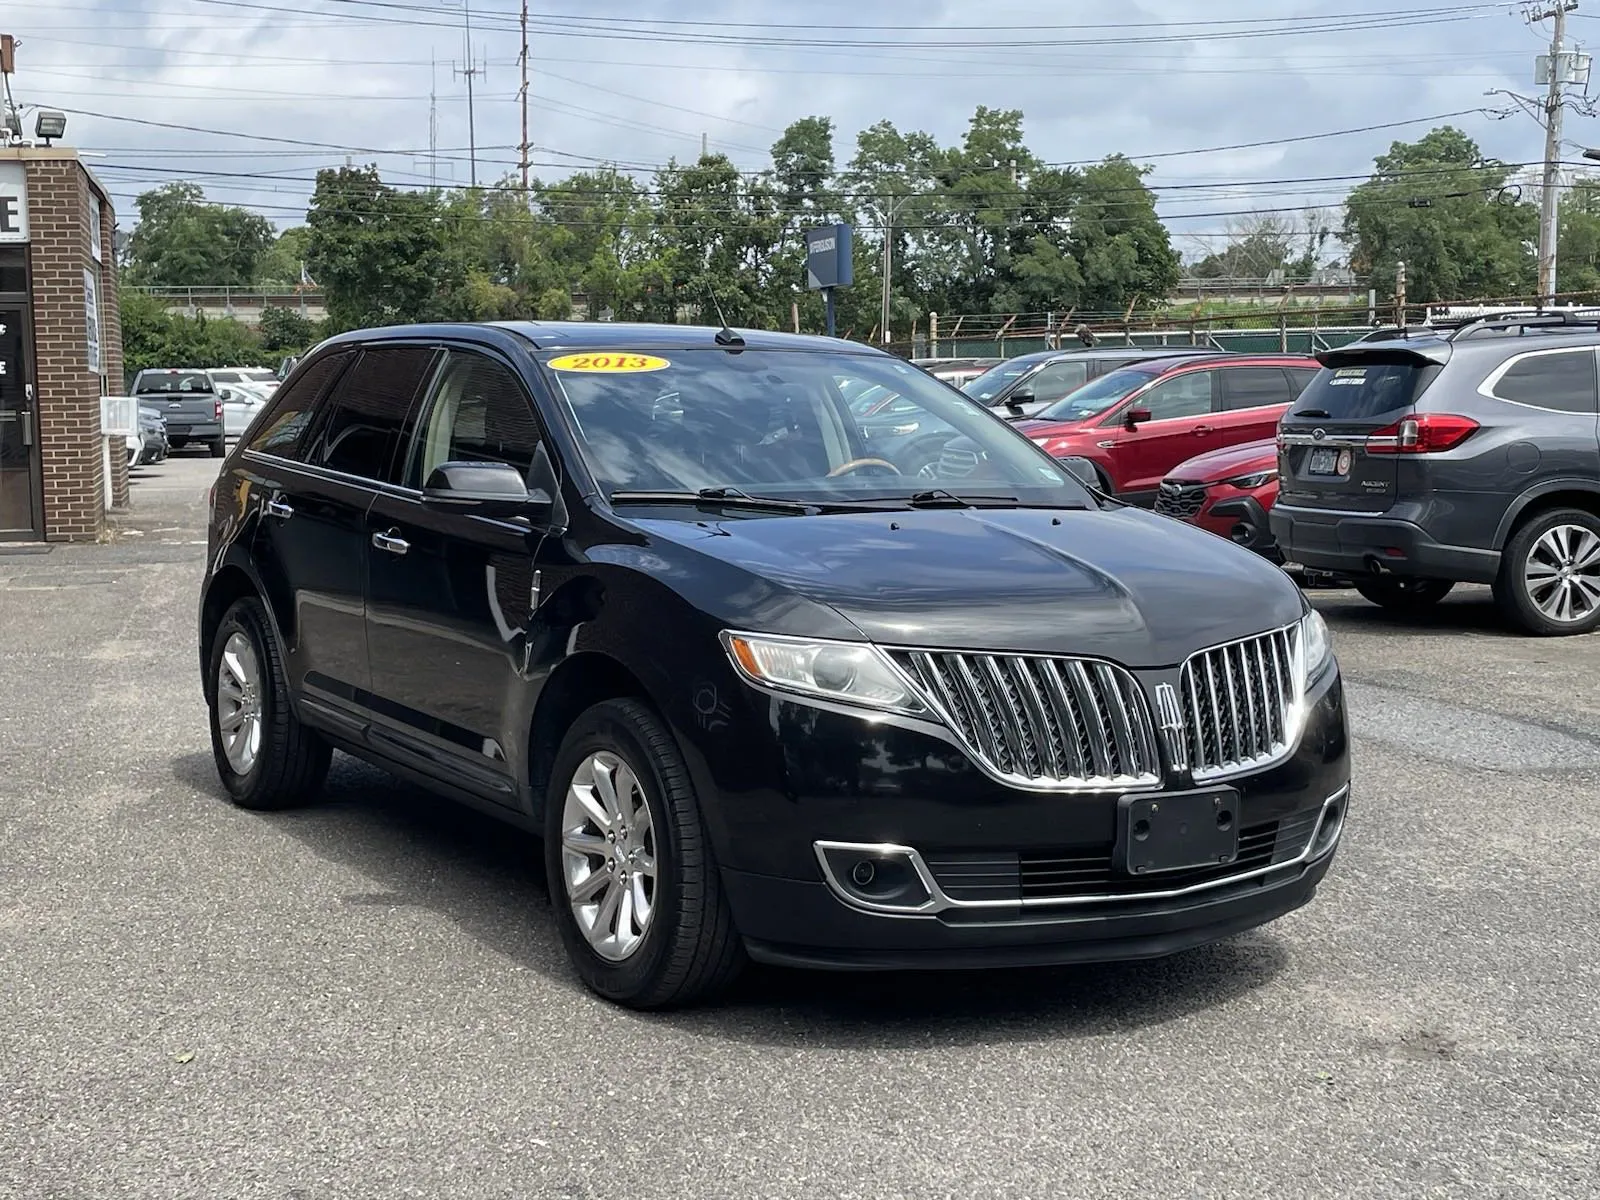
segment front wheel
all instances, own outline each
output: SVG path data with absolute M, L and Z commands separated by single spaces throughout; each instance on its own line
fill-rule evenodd
M 246 597 L 235 602 L 225 613 L 211 642 L 207 693 L 214 758 L 222 782 L 237 806 L 255 810 L 279 810 L 308 802 L 316 797 L 331 763 L 331 749 L 316 732 L 302 725 L 291 708 L 282 656 L 263 605 L 255 597 Z
M 1560 509 L 1541 514 L 1518 529 L 1505 548 L 1495 589 L 1496 599 L 1506 616 L 1523 631 L 1540 636 L 1560 636 L 1587 633 L 1600 627 L 1600 517 L 1580 509 Z
M 1353 587 L 1368 601 L 1394 612 L 1407 615 L 1416 615 L 1430 610 L 1448 595 L 1455 585 L 1452 581 L 1435 579 L 1418 579 L 1389 576 L 1355 578 Z
M 649 708 L 635 699 L 604 701 L 581 714 L 568 731 L 553 767 L 545 814 L 545 859 L 552 904 L 564 945 L 584 983 L 605 998 L 638 1010 L 685 1006 L 714 996 L 735 978 L 744 963 L 743 946 L 733 922 L 687 768 L 669 732 Z

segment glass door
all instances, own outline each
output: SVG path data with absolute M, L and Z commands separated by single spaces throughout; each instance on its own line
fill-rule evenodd
M 32 380 L 28 370 L 23 307 L 0 305 L 0 540 L 38 540 L 43 536 L 39 483 L 38 427 Z

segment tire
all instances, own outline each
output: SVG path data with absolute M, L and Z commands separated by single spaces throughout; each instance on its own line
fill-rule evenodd
M 187 445 L 187 439 L 181 438 L 174 438 L 169 443 L 169 449 L 174 450 L 178 450 Z
M 219 438 L 209 443 L 210 457 L 214 459 L 220 459 L 225 457 L 227 452 L 226 438 Z
M 1494 594 L 1503 614 L 1521 631 L 1538 636 L 1569 636 L 1591 632 L 1600 626 L 1600 575 L 1600 517 L 1580 509 L 1563 508 L 1541 513 L 1518 528 L 1504 547 Z M 1550 588 L 1529 581 L 1530 566 L 1539 575 L 1557 576 L 1564 563 L 1572 563 L 1568 577 L 1582 582 Z M 1575 616 L 1563 620 L 1559 612 L 1542 608 L 1539 600 L 1556 601 L 1564 590 Z
M 223 616 L 209 649 L 206 687 L 214 758 L 220 778 L 236 806 L 252 810 L 273 811 L 304 805 L 317 798 L 332 760 L 330 746 L 314 731 L 300 724 L 289 701 L 282 655 L 261 601 L 252 596 L 237 600 Z M 230 706 L 229 694 L 240 695 L 255 710 L 257 749 L 249 762 L 231 754 L 222 728 Z M 246 647 L 254 657 L 254 671 L 241 651 Z M 251 690 L 238 686 L 252 677 L 256 682 Z M 224 653 L 233 655 L 231 667 L 224 668 Z M 221 681 L 225 671 L 232 683 L 231 689 Z
M 712 998 L 732 982 L 745 964 L 745 954 L 729 908 L 689 774 L 674 740 L 658 717 L 638 699 L 616 699 L 597 704 L 580 715 L 567 732 L 554 764 L 545 806 L 544 849 L 550 895 L 562 941 L 583 983 L 602 997 L 633 1009 L 654 1010 L 686 1006 Z M 634 816 L 611 817 L 600 777 L 615 796 L 617 779 L 623 781 Z M 599 884 L 578 900 L 598 931 L 592 939 L 580 923 L 568 881 L 575 876 L 579 889 L 591 878 Z M 634 913 L 633 900 L 647 892 L 650 909 L 642 931 L 625 914 Z M 642 869 L 623 869 L 653 859 L 653 879 Z M 584 808 L 573 796 L 583 792 L 599 807 Z M 638 782 L 638 790 L 628 786 L 619 764 Z M 601 935 L 625 925 L 627 937 Z M 636 803 L 642 797 L 648 834 Z M 607 840 L 608 829 L 622 841 Z M 609 826 L 596 818 L 607 814 Z
M 1450 580 L 1406 578 L 1390 576 L 1360 577 L 1353 580 L 1353 587 L 1368 601 L 1393 612 L 1406 615 L 1416 615 L 1429 611 L 1448 595 L 1454 587 L 1454 582 Z

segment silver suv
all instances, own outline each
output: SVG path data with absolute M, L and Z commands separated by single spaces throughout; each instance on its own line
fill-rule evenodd
M 1450 332 L 1396 333 L 1386 340 L 1365 341 L 1319 355 L 1324 367 L 1279 424 L 1280 493 L 1269 518 L 1273 534 L 1288 561 L 1353 577 L 1362 596 L 1388 608 L 1416 613 L 1437 603 L 1459 582 L 1490 583 L 1505 614 L 1525 632 L 1542 635 L 1577 635 L 1600 625 L 1600 321 L 1556 314 L 1481 320 Z

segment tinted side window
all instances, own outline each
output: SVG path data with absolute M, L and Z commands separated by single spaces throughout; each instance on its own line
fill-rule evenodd
M 1291 396 L 1297 396 L 1307 388 L 1313 379 L 1317 378 L 1320 368 L 1314 367 L 1290 367 L 1285 370 L 1291 381 Z
M 1224 389 L 1223 409 L 1232 411 L 1288 403 L 1293 397 L 1284 371 L 1277 367 L 1242 367 L 1221 372 Z
M 445 462 L 501 462 L 515 466 L 527 478 L 541 437 L 524 389 L 510 370 L 494 360 L 469 352 L 452 351 L 439 375 L 430 408 L 414 442 L 404 482 L 409 486 L 422 488 L 433 470 Z
M 1501 399 L 1561 412 L 1592 413 L 1599 409 L 1594 349 L 1589 349 L 1538 355 L 1515 362 L 1499 379 L 1491 391 Z
M 1213 410 L 1212 387 L 1213 371 L 1192 371 L 1160 382 L 1134 402 L 1134 407 L 1149 409 L 1153 421 L 1191 417 L 1209 413 Z
M 395 464 L 404 422 L 435 353 L 432 348 L 416 346 L 386 346 L 365 349 L 335 390 L 333 410 L 319 440 L 319 450 L 313 461 L 334 470 L 375 481 L 395 482 L 398 475 Z
M 1060 399 L 1084 384 L 1088 378 L 1088 367 L 1086 362 L 1068 360 L 1047 365 L 1019 387 L 1019 391 L 1031 392 L 1037 402 L 1051 402 Z
M 352 355 L 349 351 L 327 354 L 308 366 L 299 378 L 280 388 L 269 409 L 254 426 L 247 449 L 295 460 L 301 457 L 307 434 L 316 412 L 317 402 L 347 365 Z

